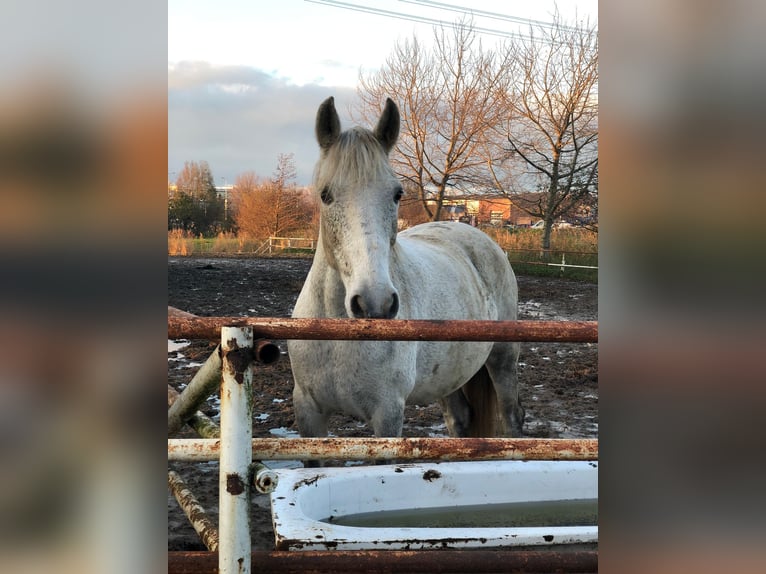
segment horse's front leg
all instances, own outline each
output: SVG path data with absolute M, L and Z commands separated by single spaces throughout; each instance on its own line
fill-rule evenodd
M 318 437 L 326 437 L 328 434 L 328 414 L 324 413 L 312 398 L 310 394 L 305 392 L 297 384 L 293 391 L 293 403 L 296 421 L 300 436 L 305 438 Z M 320 467 L 322 463 L 318 460 L 303 460 L 304 467 L 311 468 Z
M 399 399 L 382 404 L 378 406 L 371 417 L 370 422 L 376 437 L 392 438 L 401 436 L 403 424 L 405 403 L 405 399 Z M 396 463 L 396 458 L 389 458 L 385 459 L 376 459 L 374 464 L 392 464 Z

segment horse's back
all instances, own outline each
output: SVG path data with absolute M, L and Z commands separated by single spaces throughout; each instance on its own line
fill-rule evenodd
M 467 224 L 455 222 L 432 222 L 415 226 L 400 233 L 398 241 L 403 252 L 408 254 L 411 264 L 429 285 L 443 277 L 457 291 L 468 295 L 473 290 L 478 290 L 476 301 L 488 296 L 497 310 L 497 316 L 487 317 L 474 316 L 469 318 L 515 319 L 517 306 L 517 286 L 515 276 L 505 254 L 495 241 L 481 231 Z
M 399 233 L 399 238 L 429 245 L 431 249 L 440 250 L 454 254 L 459 250 L 465 255 L 478 267 L 496 266 L 502 263 L 503 271 L 510 268 L 504 253 L 492 239 L 481 231 L 467 224 L 455 222 L 431 222 L 417 225 Z

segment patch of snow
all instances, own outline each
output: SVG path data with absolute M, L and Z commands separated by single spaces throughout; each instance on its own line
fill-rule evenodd
M 192 343 L 188 340 L 183 339 L 177 340 L 172 340 L 168 339 L 168 353 L 176 352 L 185 347 L 189 346 Z
M 269 429 L 269 433 L 274 436 L 280 438 L 299 438 L 300 436 L 298 432 L 291 429 L 284 427 L 275 428 Z

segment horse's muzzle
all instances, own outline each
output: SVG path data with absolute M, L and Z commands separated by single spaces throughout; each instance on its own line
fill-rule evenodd
M 388 296 L 377 302 L 372 298 L 357 294 L 353 295 L 350 299 L 350 308 L 353 318 L 371 318 L 392 319 L 396 317 L 399 309 L 399 296 L 395 291 Z

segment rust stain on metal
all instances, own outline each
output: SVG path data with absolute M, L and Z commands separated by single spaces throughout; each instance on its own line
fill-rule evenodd
M 431 482 L 436 479 L 441 478 L 441 473 L 435 470 L 431 469 L 429 470 L 428 470 L 424 473 L 422 478 L 427 481 Z
M 296 490 L 302 486 L 308 486 L 316 483 L 320 478 L 324 478 L 326 476 L 323 474 L 319 474 L 312 477 L 304 479 L 300 481 L 293 486 L 293 490 Z
M 237 495 L 242 494 L 245 490 L 245 486 L 244 482 L 240 476 L 236 473 L 228 473 L 226 479 L 226 491 L 233 495 Z
M 226 342 L 225 348 L 222 350 L 223 368 L 224 372 L 232 376 L 239 385 L 244 384 L 244 374 L 251 363 L 253 358 L 252 351 L 247 348 L 239 348 L 236 339 L 231 339 Z
M 252 349 L 244 347 L 241 349 L 237 343 L 236 339 L 232 338 L 221 348 L 220 352 L 223 363 L 223 368 L 227 374 L 232 375 L 239 384 L 243 384 L 243 373 L 253 360 L 265 364 L 272 364 L 279 360 L 281 353 L 279 347 L 270 341 L 261 339 L 256 341 Z
M 304 550 L 300 552 L 278 551 L 256 551 L 251 554 L 252 565 L 257 565 L 257 571 L 262 574 L 281 572 L 323 572 L 376 574 L 386 572 L 438 572 L 443 573 L 473 572 L 502 573 L 515 571 L 536 572 L 598 572 L 598 552 L 594 550 L 557 551 L 553 550 L 506 550 L 478 549 L 464 550 L 454 549 L 447 551 L 436 549 L 414 550 L 374 550 L 342 551 L 326 549 L 322 550 Z M 172 573 L 212 573 L 218 571 L 218 554 L 210 552 L 168 552 L 168 571 Z M 278 547 L 283 549 L 291 541 L 281 540 Z

